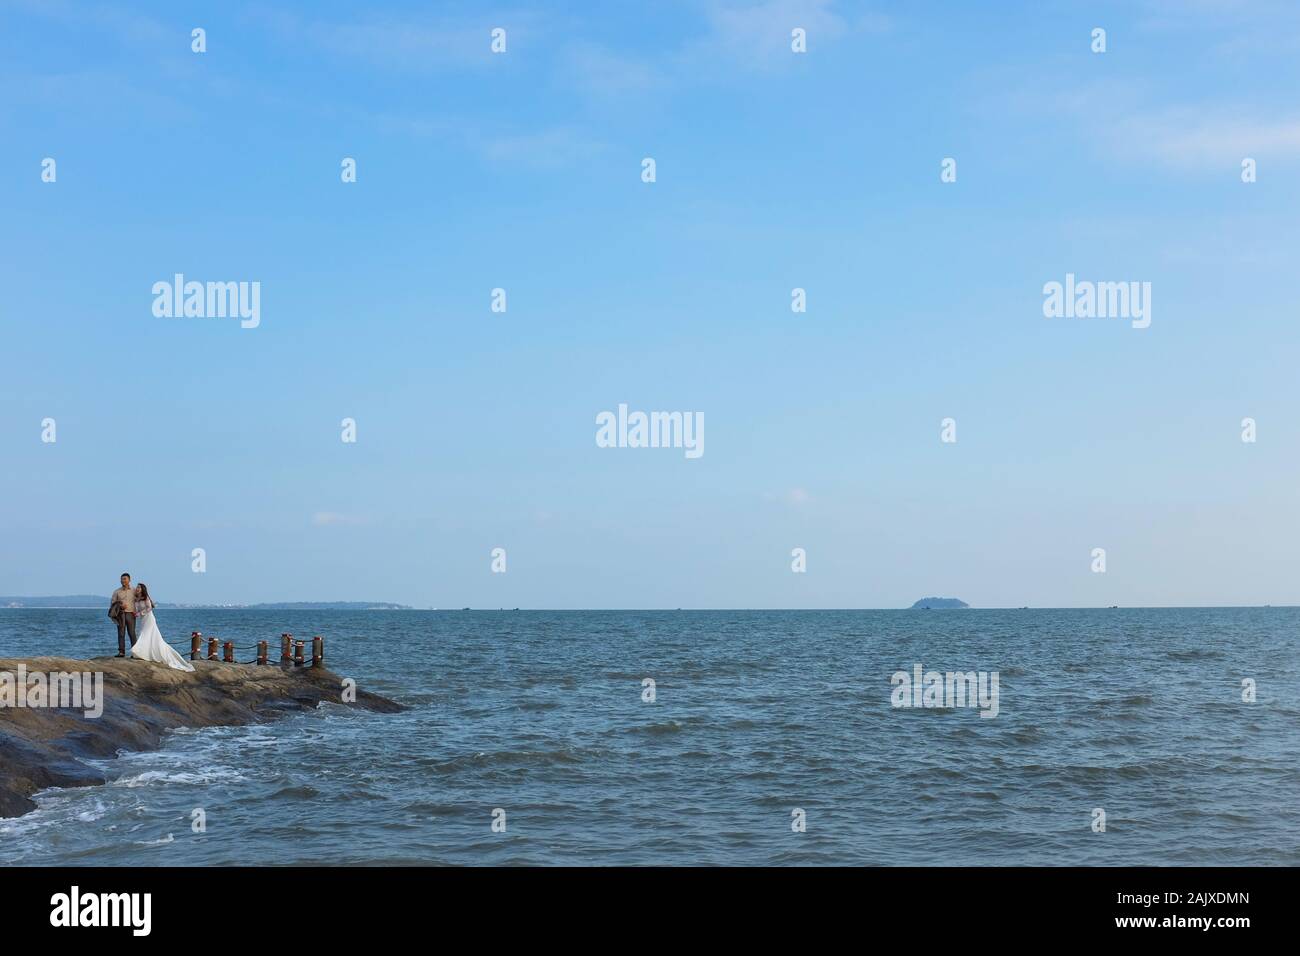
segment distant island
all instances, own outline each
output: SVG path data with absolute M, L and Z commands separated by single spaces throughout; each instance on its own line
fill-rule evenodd
M 968 604 L 960 599 L 939 597 L 926 597 L 915 602 L 910 609 L 950 609 L 969 608 Z
M 410 606 L 387 602 L 362 602 L 340 601 L 336 602 L 279 602 L 252 604 L 194 604 L 159 602 L 157 606 L 161 609 L 205 609 L 290 610 L 412 610 Z M 107 609 L 110 599 L 108 595 L 84 595 L 73 595 L 33 597 L 29 596 L 0 596 L 0 608 L 56 608 L 69 609 L 100 608 Z
M 413 607 L 397 603 L 383 602 L 276 602 L 248 605 L 232 605 L 230 606 L 256 610 L 413 610 Z M 176 605 L 180 607 L 186 606 L 195 607 L 199 605 Z

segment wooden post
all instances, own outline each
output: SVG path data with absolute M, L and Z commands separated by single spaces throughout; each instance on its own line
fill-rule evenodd
M 304 650 L 305 642 L 297 639 L 294 643 L 295 650 L 294 655 L 294 667 L 304 666 Z
M 287 665 L 292 661 L 291 650 L 292 635 L 286 632 L 281 634 L 281 665 Z
M 269 642 L 264 640 L 258 643 L 258 652 L 257 665 L 262 666 L 267 665 L 269 654 Z
M 211 637 L 208 641 L 208 660 L 214 661 L 218 661 L 218 651 L 219 643 L 216 637 Z
M 190 660 L 193 661 L 200 659 L 202 634 L 198 631 L 192 631 L 191 638 L 191 649 Z
M 224 643 L 224 654 L 223 661 L 229 663 L 236 663 L 234 652 L 235 646 L 231 640 Z
M 312 646 L 312 667 L 323 666 L 323 639 L 320 635 L 313 637 Z

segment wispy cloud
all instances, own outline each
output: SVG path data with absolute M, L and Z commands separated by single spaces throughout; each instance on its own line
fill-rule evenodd
M 486 63 L 488 30 L 460 25 L 441 24 L 431 25 L 384 21 L 360 23 L 309 23 L 302 28 L 305 38 L 328 52 L 368 61 L 375 66 L 417 72 L 429 71 L 449 67 L 462 67 L 477 61 Z
M 535 43 L 539 29 L 537 16 L 527 12 L 496 11 L 492 16 L 471 17 L 437 14 L 408 17 L 366 15 L 350 20 L 331 20 L 307 17 L 281 11 L 259 11 L 249 15 L 296 43 L 305 43 L 327 54 L 363 62 L 382 70 L 413 73 L 429 73 L 447 69 L 462 69 L 472 66 L 488 66 L 492 58 L 490 47 L 491 30 L 500 25 L 507 29 L 507 49 L 516 51 L 530 41 Z
M 765 500 L 773 502 L 780 502 L 795 508 L 802 508 L 813 500 L 812 496 L 804 487 L 792 487 L 780 493 L 769 492 L 763 495 Z
M 573 127 L 553 127 L 530 132 L 495 136 L 479 135 L 475 140 L 484 157 L 492 162 L 514 165 L 526 165 L 545 168 L 579 164 L 606 150 L 607 144 Z
M 594 42 L 574 41 L 564 48 L 561 59 L 565 74 L 583 92 L 598 95 L 633 93 L 695 86 L 704 78 L 733 77 L 738 73 L 760 73 L 792 67 L 796 59 L 791 48 L 793 29 L 804 29 L 811 53 L 854 35 L 888 31 L 892 22 L 885 15 L 857 7 L 847 14 L 832 0 L 762 0 L 756 3 L 733 0 L 706 0 L 697 6 L 701 25 L 680 42 L 635 55 Z
M 1300 158 L 1300 109 L 1263 110 L 1256 104 L 1237 103 L 1219 99 L 1160 103 L 1158 92 L 1110 81 L 1063 88 L 1007 89 L 994 95 L 984 106 L 986 115 L 1021 114 L 1037 122 L 1048 116 L 1063 121 L 1081 143 L 1109 161 L 1128 163 L 1154 163 L 1185 172 L 1232 172 L 1245 157 L 1278 161 Z
M 358 515 L 335 512 L 320 511 L 313 514 L 311 521 L 312 525 L 318 527 L 353 526 L 362 526 L 368 523 L 367 519 Z
M 758 3 L 714 2 L 707 6 L 706 15 L 710 25 L 709 35 L 700 42 L 728 59 L 755 68 L 766 68 L 789 61 L 791 53 L 791 30 L 800 28 L 806 31 L 810 51 L 818 44 L 837 40 L 850 31 L 850 22 L 836 10 L 836 5 L 830 0 L 765 0 Z
M 1239 57 L 1259 53 L 1282 53 L 1300 48 L 1300 10 L 1292 0 L 1144 0 L 1135 23 L 1135 29 L 1170 35 L 1198 33 L 1206 42 L 1201 45 L 1200 52 Z
M 0 77 L 0 87 L 4 94 L 0 101 L 0 110 L 36 106 L 55 112 L 57 118 L 70 117 L 69 123 L 99 123 L 148 116 L 166 115 L 173 119 L 189 119 L 197 115 L 192 104 L 170 90 L 166 91 L 135 83 L 118 73 L 102 70 L 10 74 Z
M 666 86 L 671 78 L 662 64 L 648 57 L 630 55 L 593 42 L 579 40 L 567 45 L 561 53 L 561 73 L 569 84 L 578 87 L 580 92 L 601 95 L 616 95 L 645 92 Z
M 1300 117 L 1282 118 L 1244 115 L 1244 111 L 1223 109 L 1211 112 L 1201 109 L 1177 108 L 1161 112 L 1131 115 L 1123 118 L 1114 130 L 1113 138 L 1127 149 L 1151 157 L 1171 166 L 1228 168 L 1237 165 L 1245 157 L 1300 158 Z
M 175 43 L 182 49 L 188 49 L 189 29 L 178 30 L 126 6 L 104 3 L 72 3 L 67 0 L 11 0 L 7 5 L 9 10 L 56 20 L 72 28 L 84 28 L 109 33 L 119 40 L 162 47 L 169 43 Z

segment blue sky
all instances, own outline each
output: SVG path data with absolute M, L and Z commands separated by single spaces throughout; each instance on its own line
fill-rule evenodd
M 0 380 L 0 594 L 107 592 L 124 566 L 169 601 L 390 600 L 431 607 L 890 607 L 945 593 L 984 607 L 1297 603 L 1297 249 L 1300 158 L 1300 10 L 1281 2 L 755 4 L 704 0 L 650 5 L 354 3 L 5 3 L 0 9 L 0 185 L 5 373 Z M 1042 285 L 1071 273 L 1091 280 L 1152 282 L 1152 324 L 1044 318 Z M 154 317 L 151 285 L 180 271 L 190 279 L 261 282 L 261 324 Z M 595 415 L 618 406 L 704 413 L 706 452 L 595 447 Z M 807 289 L 808 313 L 790 312 L 791 288 Z M 508 573 L 490 573 L 492 548 L 507 549 Z M 790 572 L 793 547 L 807 549 L 808 573 Z M 489 311 L 492 288 L 507 289 L 508 312 Z M 357 159 L 358 182 L 340 182 L 342 158 Z M 492 28 L 507 29 L 507 52 L 490 53 Z M 806 29 L 808 53 L 790 52 L 792 28 Z M 957 420 L 957 443 L 940 442 L 942 418 Z M 1107 29 L 1107 52 L 1090 52 L 1092 28 Z M 939 182 L 944 157 L 957 159 L 957 182 Z M 1242 158 L 1257 160 L 1258 182 L 1241 182 Z M 207 53 L 191 53 L 192 28 L 206 29 Z M 1258 442 L 1242 443 L 1240 421 L 1258 421 Z M 190 572 L 194 547 L 207 550 L 207 573 Z M 1090 571 L 1094 547 L 1107 549 L 1107 573 Z M 339 440 L 344 417 L 357 420 L 357 442 Z M 57 182 L 41 182 L 43 158 L 57 160 Z M 641 182 L 642 158 L 656 160 L 657 182 Z M 40 441 L 44 418 L 57 421 L 57 442 Z

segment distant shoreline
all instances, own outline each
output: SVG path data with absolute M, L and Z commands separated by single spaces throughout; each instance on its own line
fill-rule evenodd
M 200 604 L 160 602 L 155 606 L 161 610 L 184 610 L 207 609 L 242 610 L 416 610 L 412 607 L 390 602 L 276 602 L 252 604 Z M 54 597 L 45 598 L 33 597 L 0 597 L 0 609 L 15 610 L 48 609 L 108 609 L 110 599 L 107 595 L 102 598 L 78 595 L 70 598 Z M 65 600 L 70 603 L 45 603 Z
M 745 608 L 719 607 L 691 608 L 585 608 L 573 607 L 551 608 L 433 607 L 356 603 L 299 603 L 241 605 L 195 604 L 157 604 L 158 610 L 236 610 L 243 611 L 298 610 L 402 611 L 448 613 L 485 612 L 495 613 L 532 612 L 558 613 L 581 612 L 608 613 L 698 613 L 748 613 L 793 612 L 799 613 L 886 612 L 909 613 L 926 609 L 909 607 L 873 607 Z M 1020 606 L 948 608 L 933 608 L 939 610 L 996 611 L 1184 610 L 1299 609 L 1300 604 L 1279 603 L 1260 605 L 1130 605 Z M 40 605 L 22 605 L 0 604 L 0 611 L 53 610 L 108 610 L 107 598 L 102 604 Z

